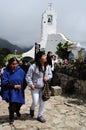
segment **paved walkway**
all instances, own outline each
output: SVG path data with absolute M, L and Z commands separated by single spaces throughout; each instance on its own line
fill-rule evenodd
M 22 118 L 18 119 L 17 118 L 15 114 L 15 120 L 13 124 L 13 125 L 10 126 L 8 122 L 8 105 L 4 100 L 3 102 L 0 97 L 0 101 L 0 130 L 86 130 L 86 106 L 85 102 L 82 101 L 84 100 L 80 100 L 76 98 L 72 98 L 60 96 L 51 97 L 51 99 L 49 101 L 45 102 L 45 110 L 44 115 L 47 121 L 46 123 L 41 123 L 36 120 L 37 114 L 38 107 L 35 111 L 35 116 L 32 120 L 29 115 L 29 110 L 31 102 L 31 98 L 30 91 L 27 87 L 25 94 L 26 94 L 26 104 L 22 106 L 21 111 L 22 116 L 20 117 Z

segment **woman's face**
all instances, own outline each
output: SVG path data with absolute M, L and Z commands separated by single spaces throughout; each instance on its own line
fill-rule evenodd
M 10 65 L 11 70 L 15 70 L 18 65 L 18 63 L 15 59 L 15 61 L 13 61 Z
M 46 55 L 42 55 L 41 59 L 40 57 L 40 62 L 43 63 L 47 62 L 47 58 Z

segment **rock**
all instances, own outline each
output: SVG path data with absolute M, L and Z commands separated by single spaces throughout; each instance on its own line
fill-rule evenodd
M 0 101 L 0 130 L 86 130 L 86 107 L 83 101 L 81 100 L 76 98 L 72 96 L 73 97 L 67 97 L 60 95 L 58 96 L 51 96 L 51 98 L 47 101 L 45 103 L 44 115 L 43 115 L 46 120 L 46 123 L 42 123 L 38 121 L 37 120 L 38 110 L 39 106 L 38 105 L 35 109 L 35 114 L 34 118 L 31 118 L 29 114 L 29 111 L 32 101 L 31 93 L 29 89 L 27 88 L 26 87 L 25 94 L 26 100 L 26 104 L 21 107 L 21 118 L 16 118 L 16 113 L 15 116 L 13 125 L 9 125 L 8 114 L 8 104 L 1 100 Z M 54 94 L 58 94 L 57 91 L 58 87 L 59 87 L 60 91 L 59 93 L 61 94 L 61 88 L 58 86 L 53 87 L 52 85 L 53 89 L 57 92 Z M 84 100 L 86 99 L 85 97 Z M 55 89 L 56 87 L 56 91 Z M 78 100 L 78 104 L 77 102 Z
M 6 126 L 1 129 L 0 130 L 11 130 L 12 127 L 10 126 Z
M 52 86 L 51 89 L 51 96 L 57 96 L 62 94 L 62 88 L 58 86 Z
M 68 87 L 71 88 L 70 86 L 73 86 L 74 90 L 75 91 L 70 91 L 73 92 L 73 94 L 76 93 L 76 94 L 81 93 L 82 95 L 86 95 L 86 84 L 85 86 L 86 82 L 86 63 L 84 62 L 79 63 L 75 62 L 74 64 L 62 65 L 58 65 L 58 63 L 55 67 L 53 78 L 53 82 L 52 86 L 55 85 L 55 86 L 58 85 L 62 87 L 63 93 L 66 93 L 65 89 Z M 69 84 L 69 82 L 70 82 L 72 81 L 74 82 Z M 70 90 L 68 88 L 68 93 Z M 72 79 L 69 78 L 73 77 L 72 78 Z M 68 94 L 70 94 L 69 92 Z M 77 82 L 78 81 L 80 82 Z

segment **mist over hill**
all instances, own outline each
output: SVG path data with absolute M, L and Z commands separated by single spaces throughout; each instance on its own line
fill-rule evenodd
M 11 52 L 11 53 L 15 53 L 15 50 L 17 50 L 17 54 L 20 54 L 25 52 L 31 49 L 32 47 L 33 46 L 27 47 L 22 47 L 15 45 L 11 43 L 7 40 L 0 38 L 0 49 L 5 48 L 9 49 Z

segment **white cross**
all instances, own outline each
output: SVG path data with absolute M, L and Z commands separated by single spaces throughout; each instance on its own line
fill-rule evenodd
M 52 3 L 49 3 L 49 8 L 52 9 Z

